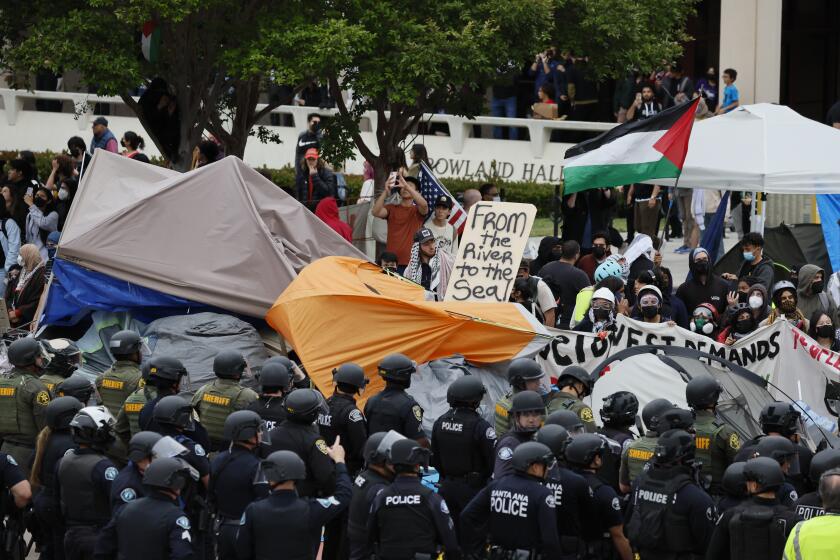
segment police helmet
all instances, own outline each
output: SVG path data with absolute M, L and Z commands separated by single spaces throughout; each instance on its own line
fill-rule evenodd
M 369 381 L 366 377 L 362 368 L 358 364 L 348 362 L 341 365 L 332 371 L 333 375 L 333 381 L 337 384 L 344 384 L 356 388 L 356 390 L 361 390 L 367 385 Z
M 109 341 L 109 350 L 114 357 L 120 357 L 129 356 L 135 353 L 139 353 L 142 345 L 142 340 L 140 336 L 137 332 L 130 330 L 123 330 L 114 334 Z
M 694 409 L 705 409 L 715 406 L 722 391 L 720 384 L 716 379 L 708 375 L 700 375 L 691 379 L 686 386 L 686 400 L 688 405 Z
M 544 373 L 541 368 L 534 360 L 527 358 L 518 358 L 512 360 L 508 368 L 507 376 L 510 386 L 516 389 L 523 390 L 525 386 L 525 382 L 529 380 L 536 380 L 544 377 Z
M 634 393 L 627 391 L 619 391 L 604 398 L 600 414 L 602 420 L 605 424 L 628 425 L 632 425 L 638 412 L 639 404 L 638 400 Z
M 104 447 L 110 444 L 114 439 L 114 427 L 116 424 L 116 420 L 106 407 L 101 406 L 91 406 L 82 408 L 73 418 L 70 422 L 73 439 L 76 443 L 85 444 L 93 446 Z
M 71 421 L 75 416 L 83 407 L 82 403 L 78 399 L 69 397 L 59 397 L 50 401 L 45 410 L 45 420 L 46 426 L 55 431 L 69 428 Z
M 533 391 L 521 391 L 512 396 L 511 403 L 510 413 L 515 419 L 517 414 L 528 412 L 538 412 L 543 416 L 545 413 L 545 405 L 540 395 Z M 539 428 L 527 428 L 520 425 L 518 421 L 514 421 L 514 431 L 523 432 L 534 432 Z
M 661 435 L 670 430 L 678 430 L 691 431 L 695 421 L 695 415 L 693 411 L 674 406 L 660 413 L 655 422 L 655 431 Z
M 151 381 L 160 380 L 172 382 L 177 382 L 188 373 L 182 362 L 175 358 L 167 356 L 154 356 L 149 361 L 149 377 Z
M 577 381 L 584 385 L 584 391 L 582 397 L 591 394 L 593 383 L 591 376 L 583 367 L 574 365 L 565 367 L 560 374 L 556 384 L 559 389 L 569 385 Z
M 782 485 L 785 481 L 784 475 L 780 464 L 775 460 L 769 457 L 757 457 L 746 461 L 743 471 L 745 480 L 758 483 L 758 488 L 757 493 L 774 490 Z
M 172 457 L 165 457 L 154 460 L 145 470 L 142 481 L 144 485 L 151 488 L 166 489 L 175 491 L 184 489 L 190 479 L 194 480 L 198 480 L 198 473 L 184 459 Z
M 84 405 L 89 401 L 95 389 L 93 384 L 83 374 L 77 373 L 65 379 L 55 387 L 55 394 L 60 397 L 68 396 L 73 397 L 80 401 Z
M 306 479 L 306 466 L 304 462 L 297 454 L 292 451 L 286 450 L 272 452 L 265 460 L 261 461 L 261 470 L 265 478 L 270 482 L 275 482 L 280 483 L 291 480 L 297 481 Z
M 578 415 L 572 411 L 563 409 L 553 412 L 546 417 L 545 425 L 556 425 L 564 427 L 570 435 L 581 434 L 585 432 L 585 427 L 582 421 Z
M 363 450 L 363 454 L 366 464 L 374 464 L 381 465 L 387 462 L 390 456 L 391 448 L 394 442 L 406 438 L 394 430 L 387 432 L 377 432 L 369 436 L 366 442 Z
M 430 451 L 422 446 L 414 440 L 410 439 L 400 439 L 392 444 L 390 452 L 389 462 L 396 467 L 412 467 L 422 466 L 427 467 L 429 463 Z
M 682 429 L 670 429 L 660 433 L 655 449 L 654 456 L 655 463 L 659 465 L 684 464 L 694 459 L 695 453 L 695 437 Z
M 588 468 L 594 460 L 596 456 L 602 456 L 606 449 L 607 445 L 606 441 L 598 434 L 587 433 L 574 436 L 566 446 L 565 451 L 566 461 L 569 465 L 582 468 Z
M 658 398 L 647 403 L 642 410 L 642 417 L 645 427 L 649 430 L 655 430 L 656 421 L 661 413 L 674 407 L 674 404 L 666 399 Z
M 292 360 L 285 356 L 280 355 L 270 356 L 263 364 L 263 368 L 264 367 L 269 364 L 274 363 L 278 363 L 284 366 L 290 371 L 294 368 L 292 367 L 293 363 Z
M 16 340 L 10 344 L 7 353 L 9 361 L 13 366 L 20 367 L 25 367 L 34 365 L 37 357 L 42 355 L 42 348 L 39 342 L 31 336 L 27 336 Z
M 161 398 L 155 405 L 153 411 L 153 420 L 162 426 L 171 426 L 179 429 L 188 430 L 192 429 L 194 425 L 193 418 L 193 410 L 190 402 L 177 395 L 171 395 Z
M 734 498 L 745 498 L 747 495 L 744 473 L 745 462 L 741 461 L 730 464 L 725 470 L 721 480 L 721 485 L 724 491 L 730 496 Z
M 416 371 L 416 363 L 403 354 L 395 353 L 384 357 L 378 365 L 378 373 L 383 379 L 400 383 L 406 383 L 410 382 L 411 375 Z
M 840 449 L 825 448 L 814 455 L 811 461 L 809 469 L 809 478 L 815 485 L 819 480 L 823 473 L 831 469 L 840 467 Z
M 240 441 L 249 441 L 263 430 L 263 422 L 259 414 L 250 410 L 239 410 L 228 415 L 224 422 L 224 428 L 223 437 L 231 442 Z
M 225 379 L 240 379 L 247 366 L 246 360 L 242 354 L 233 350 L 222 350 L 214 357 L 213 368 L 214 373 L 218 378 Z
M 800 412 L 790 403 L 782 402 L 770 402 L 762 410 L 759 418 L 762 429 L 765 433 L 772 432 L 779 433 L 786 437 L 790 437 L 796 433 L 801 416 Z
M 447 389 L 447 401 L 451 406 L 462 405 L 477 406 L 480 402 L 486 393 L 486 389 L 481 381 L 478 377 L 471 375 L 466 375 L 454 381 Z
M 76 344 L 72 341 L 65 338 L 58 338 L 43 342 L 44 348 L 50 356 L 50 361 L 46 369 L 47 372 L 56 374 L 66 378 L 70 376 L 78 367 L 81 356 L 81 352 Z
M 288 419 L 294 422 L 304 424 L 312 424 L 316 419 L 319 412 L 323 412 L 324 404 L 323 397 L 316 390 L 310 389 L 299 389 L 290 393 L 286 398 L 284 402 L 284 406 L 288 415 Z
M 777 461 L 780 465 L 787 461 L 790 461 L 797 453 L 794 443 L 787 438 L 780 436 L 766 436 L 759 439 L 755 449 L 758 456 L 771 458 Z
M 563 426 L 552 424 L 546 424 L 537 432 L 536 441 L 545 445 L 549 448 L 556 458 L 562 459 L 565 451 L 565 447 L 570 439 L 569 433 Z
M 550 448 L 546 445 L 537 441 L 528 441 L 517 446 L 513 453 L 511 461 L 511 466 L 516 472 L 523 473 L 527 472 L 531 465 L 539 463 L 543 464 L 547 470 L 553 467 L 556 462 L 555 456 Z
M 289 369 L 278 360 L 264 362 L 260 373 L 259 382 L 264 393 L 268 388 L 272 392 L 279 391 L 287 391 L 291 388 L 293 377 Z
M 153 454 L 153 449 L 155 445 L 164 436 L 152 431 L 140 431 L 131 437 L 128 446 L 127 456 L 132 462 L 136 463 L 144 459 L 152 458 Z

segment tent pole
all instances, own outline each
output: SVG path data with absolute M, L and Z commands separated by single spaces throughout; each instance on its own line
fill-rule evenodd
M 666 211 L 664 223 L 662 230 L 660 234 L 660 247 L 664 246 L 665 239 L 665 234 L 669 225 L 669 219 L 672 207 L 677 196 L 677 192 L 680 176 L 678 175 L 675 179 L 675 181 L 672 193 L 670 199 L 668 199 L 668 207 Z M 683 241 L 685 244 L 685 233 L 683 230 Z

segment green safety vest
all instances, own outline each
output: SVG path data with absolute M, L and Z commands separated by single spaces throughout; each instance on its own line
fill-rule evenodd
M 114 363 L 111 368 L 99 375 L 96 381 L 96 387 L 104 406 L 116 417 L 127 399 L 138 387 L 142 377 L 139 365 L 132 361 L 120 360 Z
M 44 426 L 45 422 L 44 412 L 51 399 L 50 394 L 45 385 L 36 377 L 28 372 L 15 368 L 9 375 L 0 376 L 0 438 L 7 442 L 34 446 L 37 435 Z
M 207 431 L 212 443 L 219 444 L 224 441 L 224 423 L 228 415 L 235 411 L 240 410 L 259 398 L 258 394 L 251 389 L 241 386 L 237 380 L 219 378 L 202 386 L 193 397 L 192 404 L 193 408 L 197 410 L 200 421 Z
M 628 474 L 628 478 L 631 485 L 635 480 L 643 471 L 645 464 L 653 457 L 658 440 L 658 436 L 652 436 L 646 435 L 631 442 L 624 451 L 622 455 L 622 463 L 626 464 Z
M 827 513 L 827 514 L 804 521 L 798 523 L 791 532 L 786 543 L 783 560 L 831 559 L 840 557 L 837 550 L 840 545 L 840 534 L 837 529 L 840 525 L 840 516 L 836 513 Z

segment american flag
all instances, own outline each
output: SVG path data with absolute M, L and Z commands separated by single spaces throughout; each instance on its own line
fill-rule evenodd
M 467 218 L 467 213 L 458 202 L 440 182 L 434 175 L 425 162 L 421 162 L 420 173 L 420 193 L 426 201 L 429 207 L 430 215 L 434 212 L 434 206 L 437 199 L 440 195 L 447 195 L 453 204 L 448 222 L 455 227 L 458 234 L 462 234 Z

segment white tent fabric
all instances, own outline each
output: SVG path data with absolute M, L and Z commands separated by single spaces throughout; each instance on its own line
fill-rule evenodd
M 250 316 L 263 317 L 277 297 L 306 265 L 324 256 L 366 257 L 292 197 L 235 157 L 228 157 L 205 167 L 183 174 L 139 162 L 98 149 L 84 177 L 62 233 L 57 256 L 83 267 L 168 294 Z
M 762 103 L 743 106 L 727 114 L 696 122 L 691 135 L 685 164 L 678 184 L 682 187 L 774 193 L 812 194 L 840 193 L 840 159 L 834 155 L 840 152 L 840 131 L 802 116 L 785 106 Z M 675 179 L 658 179 L 646 183 L 673 186 Z

